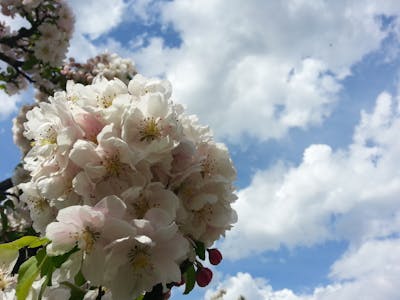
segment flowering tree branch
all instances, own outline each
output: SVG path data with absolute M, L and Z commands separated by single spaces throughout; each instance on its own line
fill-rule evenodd
M 11 258 L 6 270 L 30 270 L 19 272 L 18 279 L 8 281 L 0 293 L 9 293 L 11 298 L 24 300 L 31 293 L 50 298 L 66 294 L 65 299 L 96 299 L 108 298 L 122 300 L 168 300 L 171 288 L 185 284 L 184 294 L 190 293 L 195 286 L 206 287 L 210 282 L 214 273 L 203 263 L 208 259 L 209 264 L 218 265 L 222 259 L 221 253 L 210 246 L 228 231 L 238 218 L 231 205 L 236 199 L 233 185 L 236 175 L 228 150 L 223 144 L 215 142 L 209 128 L 199 124 L 196 117 L 185 114 L 184 107 L 173 102 L 171 84 L 166 80 L 151 78 L 138 74 L 133 63 L 114 54 L 101 54 L 81 64 L 72 58 L 63 62 L 72 30 L 73 16 L 64 0 L 9 0 L 0 3 L 3 14 L 13 17 L 17 14 L 27 19 L 31 26 L 12 33 L 9 26 L 0 23 L 0 59 L 10 66 L 0 73 L 1 86 L 10 96 L 32 83 L 37 91 L 35 104 L 23 107 L 13 122 L 14 141 L 23 153 L 23 159 L 15 170 L 13 177 L 0 183 L 0 201 L 1 229 L 0 259 Z M 54 272 L 67 267 L 68 272 Z

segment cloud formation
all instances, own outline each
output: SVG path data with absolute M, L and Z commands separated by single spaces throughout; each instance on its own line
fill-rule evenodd
M 243 137 L 252 136 L 261 141 L 284 136 L 290 128 L 305 128 L 322 122 L 332 112 L 332 105 L 337 102 L 337 95 L 341 88 L 341 80 L 351 73 L 351 68 L 366 55 L 380 49 L 382 41 L 390 35 L 395 35 L 399 27 L 396 18 L 393 22 L 384 21 L 383 15 L 388 16 L 399 15 L 400 8 L 395 1 L 386 1 L 382 5 L 372 1 L 337 1 L 333 2 L 292 0 L 284 2 L 268 1 L 204 1 L 192 2 L 175 0 L 155 7 L 160 7 L 163 26 L 172 25 L 179 34 L 182 42 L 179 48 L 166 47 L 163 39 L 156 37 L 148 39 L 148 45 L 138 50 L 134 54 L 141 71 L 147 74 L 163 74 L 173 82 L 175 98 L 187 104 L 189 110 L 198 114 L 205 123 L 211 124 L 219 136 L 227 138 L 232 142 L 240 142 Z M 141 11 L 150 14 L 152 10 L 142 7 Z M 153 1 L 141 1 L 150 5 Z M 150 19 L 152 15 L 143 18 Z
M 227 278 L 218 284 L 217 288 L 207 291 L 205 295 L 205 300 L 238 300 L 241 295 L 248 299 L 271 300 L 352 300 L 356 299 L 371 300 L 383 299 L 388 300 L 395 300 L 400 298 L 400 292 L 398 288 L 398 283 L 400 279 L 400 267 L 398 263 L 400 256 L 400 241 L 397 237 L 396 239 L 374 240 L 367 241 L 357 248 L 350 250 L 334 263 L 329 276 L 333 280 L 331 284 L 315 288 L 311 294 L 296 293 L 288 289 L 274 290 L 264 278 L 255 278 L 247 273 L 239 273 L 233 276 Z M 222 290 L 226 291 L 222 299 L 215 297 Z
M 397 136 L 400 129 L 400 107 L 398 99 L 385 92 L 377 98 L 373 113 L 362 112 L 361 120 L 354 133 L 352 144 L 345 149 L 333 151 L 329 145 L 312 145 L 305 149 L 302 162 L 297 166 L 290 166 L 280 163 L 268 170 L 257 172 L 249 186 L 239 192 L 239 201 L 234 205 L 239 214 L 239 221 L 234 230 L 229 232 L 222 246 L 226 256 L 237 259 L 257 252 L 278 248 L 282 245 L 293 247 L 301 245 L 311 246 L 332 239 L 345 239 L 356 245 L 371 238 L 384 237 L 399 233 L 400 215 L 400 172 L 400 141 Z
M 17 110 L 17 104 L 22 101 L 22 96 L 17 94 L 17 95 L 10 96 L 2 91 L 0 91 L 0 104 L 1 102 L 0 109 L 0 121 L 5 119 L 10 116 L 9 115 Z
M 70 0 L 69 3 L 73 9 L 76 18 L 75 29 L 78 34 L 83 34 L 88 35 L 91 39 L 95 39 L 102 35 L 107 33 L 111 30 L 119 25 L 122 21 L 122 17 L 127 6 L 127 4 L 122 0 L 110 1 L 104 0 L 88 1 Z

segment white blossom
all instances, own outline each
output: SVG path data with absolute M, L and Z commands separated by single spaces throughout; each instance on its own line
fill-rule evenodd
M 183 107 L 172 102 L 171 95 L 171 85 L 166 81 L 137 75 L 127 84 L 118 79 L 109 80 L 102 74 L 88 86 L 68 81 L 66 91 L 57 92 L 47 103 L 42 103 L 27 113 L 24 136 L 32 142 L 32 148 L 24 158 L 24 168 L 30 171 L 31 178 L 29 183 L 19 184 L 24 193 L 22 199 L 29 207 L 35 229 L 45 235 L 51 242 L 47 247 L 48 255 L 62 255 L 74 249 L 78 251 L 70 257 L 69 263 L 74 272 L 59 271 L 55 277 L 68 282 L 79 269 L 91 285 L 104 287 L 107 297 L 118 299 L 133 299 L 161 283 L 166 293 L 168 284 L 181 281 L 182 274 L 180 268 L 182 262 L 194 263 L 196 256 L 193 244 L 200 242 L 209 247 L 236 223 L 237 216 L 231 205 L 236 198 L 232 184 L 237 176 L 227 149 L 223 144 L 214 142 L 211 131 L 207 127 L 199 125 L 197 117 L 185 115 Z M 94 297 L 93 292 L 87 292 L 85 298 L 90 299 Z

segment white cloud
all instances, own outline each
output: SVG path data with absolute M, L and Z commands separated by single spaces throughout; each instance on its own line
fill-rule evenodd
M 67 58 L 72 57 L 73 57 L 79 62 L 84 62 L 88 59 L 97 55 L 100 53 L 98 48 L 92 44 L 90 40 L 88 39 L 83 35 L 79 33 L 75 33 L 70 41 L 70 46 L 68 52 L 66 56 Z
M 73 9 L 76 19 L 75 29 L 77 34 L 85 34 L 89 35 L 91 39 L 95 39 L 101 35 L 106 33 L 120 24 L 122 20 L 123 13 L 127 6 L 127 4 L 122 0 L 111 1 L 105 0 L 93 0 L 89 1 L 71 0 L 69 3 Z
M 18 94 L 11 96 L 10 96 L 2 91 L 0 91 L 0 104 L 1 102 L 0 109 L 0 120 L 3 120 L 10 116 L 9 115 L 17 110 L 17 106 L 18 102 L 21 102 L 22 98 L 22 96 Z
M 225 300 L 238 300 L 240 295 L 244 296 L 247 299 L 272 300 L 352 300 L 356 299 L 371 300 L 394 300 L 400 298 L 400 291 L 397 284 L 400 280 L 400 268 L 399 264 L 400 256 L 400 239 L 388 239 L 386 240 L 373 240 L 367 241 L 359 247 L 349 251 L 333 264 L 330 275 L 333 282 L 328 285 L 315 288 L 312 294 L 299 294 L 287 289 L 279 290 L 273 290 L 272 286 L 264 279 L 260 278 L 253 278 L 249 273 L 239 273 L 235 276 L 230 277 L 220 283 L 217 288 L 206 292 L 205 299 L 209 300 L 221 290 L 225 290 L 226 292 L 222 299 Z
M 392 32 L 400 33 L 400 22 L 396 19 L 391 26 L 383 27 L 379 15 L 398 16 L 400 12 L 399 2 L 393 0 L 378 4 L 374 1 L 314 1 L 292 0 L 284 2 L 268 1 L 235 1 L 209 0 L 189 2 L 180 0 L 164 2 L 150 0 L 86 1 L 71 0 L 77 23 L 69 54 L 83 61 L 107 48 L 111 40 L 101 46 L 93 44 L 93 39 L 104 36 L 124 22 L 138 19 L 147 24 L 152 24 L 159 21 L 163 29 L 171 25 L 179 32 L 182 43 L 179 48 L 167 48 L 162 38 L 150 38 L 148 46 L 135 49 L 126 56 L 132 57 L 132 52 L 141 71 L 147 75 L 164 75 L 173 81 L 175 99 L 187 104 L 190 111 L 199 114 L 203 123 L 211 124 L 219 137 L 224 137 L 239 143 L 242 137 L 247 135 L 263 140 L 282 137 L 292 127 L 306 128 L 322 122 L 331 112 L 341 86 L 341 79 L 350 74 L 352 66 L 367 54 L 380 48 L 382 40 Z M 120 53 L 128 50 L 132 42 L 118 48 Z
M 249 186 L 239 192 L 239 199 L 234 206 L 239 215 L 239 222 L 232 231 L 228 233 L 221 247 L 227 257 L 238 258 L 271 249 L 276 249 L 283 245 L 290 247 L 301 245 L 311 246 L 332 239 L 345 239 L 356 245 L 370 238 L 390 236 L 399 233 L 400 217 L 400 140 L 397 135 L 400 130 L 400 110 L 399 101 L 387 93 L 382 93 L 377 100 L 373 113 L 362 112 L 362 118 L 354 133 L 353 142 L 348 148 L 334 151 L 327 145 L 311 145 L 304 152 L 303 159 L 299 166 L 290 166 L 280 163 L 268 170 L 257 172 Z
M 75 16 L 75 24 L 73 37 L 70 42 L 70 48 L 67 57 L 74 57 L 77 61 L 82 62 L 101 53 L 104 49 L 104 47 L 99 47 L 93 44 L 93 40 L 106 35 L 113 29 L 119 26 L 124 20 L 124 16 L 130 4 L 122 0 L 110 1 L 104 0 L 88 1 L 72 0 L 68 3 L 72 9 Z
M 278 300 L 297 300 L 298 298 L 290 291 L 285 289 L 277 292 L 273 291 L 272 287 L 268 284 L 266 280 L 261 278 L 253 278 L 250 274 L 246 273 L 238 273 L 237 275 L 232 277 L 228 278 L 218 286 L 217 291 L 224 290 L 227 292 L 223 295 L 223 300 L 239 300 L 239 297 L 242 296 L 249 300 L 252 299 L 267 300 L 271 299 Z M 213 296 L 219 293 L 215 290 L 208 290 L 205 295 L 205 299 L 209 300 L 213 300 Z M 220 300 L 221 298 L 217 299 Z
M 126 12 L 125 17 L 125 21 L 132 21 L 132 17 L 139 19 L 142 24 L 151 24 L 155 22 L 158 16 L 159 6 L 159 2 L 152 0 L 133 0 L 128 3 Z
M 291 127 L 305 128 L 322 122 L 330 113 L 340 87 L 341 79 L 350 74 L 352 66 L 367 54 L 380 48 L 382 40 L 398 27 L 394 25 L 384 29 L 378 15 L 399 15 L 400 7 L 398 1 L 386 1 L 382 5 L 372 1 L 309 1 L 293 0 L 284 2 L 268 1 L 198 1 L 192 2 L 178 0 L 161 4 L 163 25 L 171 24 L 180 34 L 182 41 L 181 47 L 173 49 L 166 47 L 161 39 L 151 39 L 149 45 L 135 53 L 137 63 L 145 74 L 164 74 L 173 82 L 175 98 L 188 105 L 189 110 L 198 114 L 204 122 L 211 124 L 219 136 L 224 136 L 237 143 L 246 134 L 262 140 L 283 136 Z M 144 14 L 148 19 L 149 11 L 143 8 Z

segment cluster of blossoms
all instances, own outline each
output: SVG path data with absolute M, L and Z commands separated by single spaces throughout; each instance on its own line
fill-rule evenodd
M 102 76 L 109 80 L 117 78 L 127 84 L 137 73 L 134 63 L 132 61 L 120 57 L 114 53 L 104 53 L 88 60 L 85 64 L 78 63 L 72 58 L 69 59 L 69 63 L 65 64 L 63 68 L 60 72 L 61 76 L 65 76 L 65 80 L 69 79 L 75 82 L 85 84 L 91 84 L 95 76 Z M 24 156 L 31 148 L 31 143 L 23 134 L 24 129 L 23 124 L 26 120 L 26 113 L 38 104 L 36 103 L 22 106 L 17 116 L 13 120 L 13 125 L 12 129 L 14 142 L 20 149 L 23 155 Z M 45 93 L 38 91 L 36 94 L 36 98 L 38 102 L 47 101 L 48 95 Z
M 56 92 L 53 97 L 27 112 L 24 135 L 31 143 L 32 147 L 24 159 L 24 168 L 30 172 L 31 181 L 19 184 L 22 193 L 20 200 L 28 206 L 34 230 L 51 241 L 46 250 L 51 257 L 74 252 L 69 261 L 74 267 L 62 277 L 64 281 L 72 281 L 80 270 L 90 286 L 102 286 L 113 299 L 131 299 L 151 290 L 160 283 L 165 293 L 174 284 L 178 284 L 187 270 L 196 270 L 196 282 L 203 287 L 211 280 L 212 273 L 197 260 L 196 255 L 202 256 L 198 248 L 207 249 L 228 230 L 236 220 L 237 216 L 231 205 L 236 198 L 232 184 L 237 176 L 226 148 L 223 144 L 214 142 L 209 128 L 198 125 L 197 117 L 184 114 L 183 106 L 172 103 L 170 83 L 164 80 L 146 78 L 137 73 L 127 84 L 116 78 L 110 81 L 103 76 L 95 77 L 91 86 L 69 81 L 65 91 Z M 211 264 L 218 264 L 222 257 L 217 249 L 208 249 Z
M 117 78 L 127 84 L 137 73 L 134 63 L 131 60 L 122 58 L 114 53 L 104 53 L 93 58 L 88 59 L 86 63 L 78 63 L 72 58 L 69 59 L 69 63 L 65 64 L 61 72 L 67 79 L 72 80 L 77 83 L 87 84 L 91 84 L 95 76 L 101 75 L 110 80 Z
M 168 81 L 146 78 L 136 72 L 134 63 L 115 54 L 101 54 L 81 64 L 72 59 L 61 68 L 72 32 L 73 16 L 65 0 L 1 0 L 1 13 L 12 18 L 18 15 L 29 23 L 30 27 L 13 31 L 4 23 L 0 22 L 0 59 L 9 66 L 4 70 L 0 70 L 0 88 L 12 95 L 32 83 L 37 90 L 36 104 L 24 106 L 13 122 L 14 140 L 23 153 L 23 164 L 18 166 L 11 182 L 15 186 L 5 192 L 3 181 L 0 192 L 1 240 L 8 243 L 0 244 L 0 299 L 132 299 L 146 293 L 145 299 L 160 299 L 167 296 L 171 287 L 186 283 L 185 293 L 190 292 L 196 282 L 201 288 L 211 281 L 212 271 L 201 263 L 208 253 L 209 263 L 218 265 L 223 255 L 216 249 L 211 249 L 212 244 L 229 230 L 237 217 L 231 205 L 236 198 L 232 184 L 236 175 L 226 147 L 214 141 L 208 128 L 199 125 L 196 117 L 185 115 L 183 107 L 171 102 L 171 87 Z M 18 253 L 23 247 L 26 255 L 17 261 Z M 11 274 L 13 269 L 19 274 Z
M 52 93 L 59 81 L 64 78 L 59 78 L 59 67 L 64 59 L 72 33 L 74 17 L 70 9 L 63 0 L 5 0 L 0 2 L 2 14 L 13 18 L 17 15 L 25 19 L 30 24 L 30 28 L 21 27 L 17 32 L 12 30 L 4 23 L 0 23 L 0 59 L 8 64 L 8 68 L 0 73 L 1 88 L 11 95 L 26 87 L 28 83 L 34 83 L 35 87 L 39 90 L 48 94 Z
M 13 135 L 13 142 L 18 146 L 21 151 L 22 155 L 24 156 L 28 153 L 31 148 L 31 145 L 29 140 L 25 138 L 23 134 L 24 130 L 23 124 L 27 121 L 26 117 L 26 113 L 38 105 L 36 104 L 26 104 L 28 105 L 23 105 L 20 109 L 18 114 L 13 120 L 13 125 L 12 129 Z

